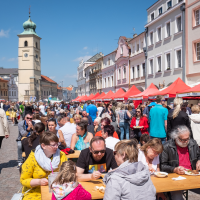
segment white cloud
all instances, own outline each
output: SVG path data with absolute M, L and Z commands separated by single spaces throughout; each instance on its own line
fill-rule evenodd
M 98 48 L 94 48 L 93 51 L 94 52 L 98 52 Z
M 55 76 L 50 76 L 49 78 L 54 80 L 55 78 Z
M 87 56 L 83 56 L 79 57 L 72 61 L 80 62 L 82 60 L 86 61 L 87 60 L 93 56 L 88 55 Z
M 12 62 L 17 60 L 17 58 L 10 58 L 6 61 Z
M 77 78 L 77 74 L 70 75 L 68 74 L 64 77 L 69 78 Z
M 2 57 L 0 60 L 2 60 L 2 61 L 6 59 L 6 57 Z
M 83 50 L 87 50 L 89 48 L 87 46 L 83 48 Z
M 0 33 L 0 37 L 8 37 L 9 35 L 9 31 L 11 30 L 4 31 L 6 30 L 1 29 Z

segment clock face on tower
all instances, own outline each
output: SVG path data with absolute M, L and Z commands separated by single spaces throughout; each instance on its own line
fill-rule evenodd
M 25 52 L 24 57 L 26 57 L 27 59 L 28 55 L 27 52 L 26 54 Z

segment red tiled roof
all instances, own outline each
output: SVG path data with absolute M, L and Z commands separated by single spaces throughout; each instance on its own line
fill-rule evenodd
M 57 89 L 61 90 L 63 88 L 57 84 Z
M 46 81 L 53 83 L 57 83 L 48 77 L 43 75 L 42 75 L 41 74 L 41 78 Z
M 62 88 L 70 91 L 74 90 L 73 89 L 73 87 L 64 87 Z
M 8 80 L 4 80 L 3 78 L 0 78 L 0 82 L 8 82 Z
M 88 66 L 93 66 L 97 63 L 93 63 L 95 64 L 90 65 Z

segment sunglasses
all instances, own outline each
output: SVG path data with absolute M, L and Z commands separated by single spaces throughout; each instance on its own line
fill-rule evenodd
M 141 113 L 141 111 L 136 111 L 136 113 Z
M 191 139 L 190 138 L 190 137 L 186 139 L 182 139 L 178 137 L 178 139 L 182 142 L 186 142 Z
M 104 154 L 106 150 L 94 151 L 93 150 L 91 151 L 95 154 L 100 154 L 98 153 Z
M 28 120 L 32 120 L 34 118 L 31 118 L 27 117 Z

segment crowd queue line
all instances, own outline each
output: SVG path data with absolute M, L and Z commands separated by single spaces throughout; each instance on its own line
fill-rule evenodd
M 18 122 L 19 134 L 17 139 L 18 151 L 18 167 L 20 170 L 20 181 L 23 187 L 23 200 L 34 199 L 41 199 L 41 186 L 48 185 L 48 176 L 53 172 L 59 172 L 52 185 L 52 199 L 92 199 L 91 193 L 90 193 L 82 187 L 80 183 L 97 180 L 105 174 L 103 181 L 106 186 L 103 199 L 167 199 L 167 193 L 160 193 L 156 194 L 156 189 L 150 177 L 156 172 L 160 171 L 184 175 L 186 170 L 200 170 L 200 154 L 199 150 L 200 142 L 199 138 L 200 118 L 198 105 L 193 105 L 191 109 L 185 104 L 181 98 L 174 98 L 174 109 L 166 106 L 163 96 L 157 96 L 156 102 L 148 102 L 146 106 L 141 104 L 136 109 L 132 101 L 127 104 L 112 101 L 105 105 L 100 104 L 94 105 L 91 101 L 87 101 L 84 105 L 78 104 L 67 104 L 61 103 L 52 105 L 41 103 L 43 102 L 24 105 L 23 102 L 18 105 L 20 114 L 23 120 Z M 183 190 L 188 188 L 176 191 L 169 190 L 169 195 L 172 200 L 176 200 L 183 199 Z M 72 153 L 75 149 L 82 151 L 75 163 L 68 159 L 65 154 Z M 4 130 L 8 130 L 8 132 L 4 132 L 4 136 L 9 137 L 9 130 L 4 119 Z M 22 152 L 25 152 L 25 157 L 22 157 Z M 6 114 L 2 112 L 5 119 Z

